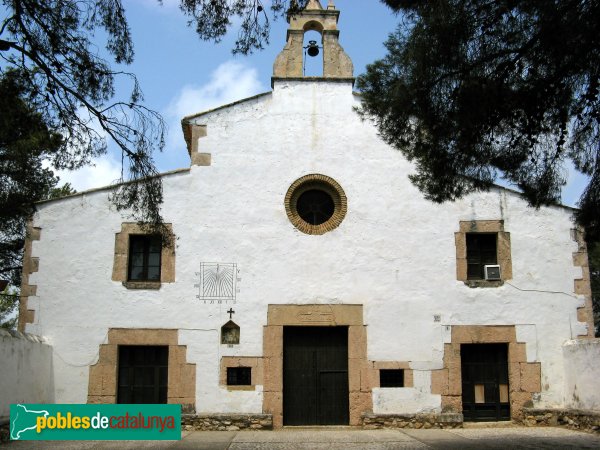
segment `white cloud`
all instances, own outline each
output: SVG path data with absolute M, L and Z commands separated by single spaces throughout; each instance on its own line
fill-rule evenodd
M 112 184 L 120 178 L 121 170 L 121 164 L 107 155 L 95 161 L 93 166 L 87 166 L 81 169 L 75 171 L 63 170 L 54 170 L 55 175 L 60 177 L 59 187 L 68 182 L 78 191 L 101 187 Z
M 167 153 L 172 149 L 181 151 L 183 139 L 181 132 L 180 120 L 185 116 L 204 111 L 258 94 L 266 90 L 258 79 L 258 70 L 236 61 L 229 61 L 222 64 L 212 73 L 209 81 L 203 85 L 185 85 L 170 103 L 164 115 L 169 125 L 169 136 L 166 148 Z
M 209 82 L 201 86 L 187 85 L 183 87 L 177 96 L 171 103 L 167 110 L 168 116 L 177 116 L 180 120 L 183 116 L 203 111 L 260 93 L 264 89 L 258 79 L 258 71 L 254 68 L 248 67 L 241 63 L 234 61 L 229 61 L 220 65 L 211 75 Z

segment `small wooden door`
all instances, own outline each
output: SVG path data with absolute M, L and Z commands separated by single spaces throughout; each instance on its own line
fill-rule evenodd
M 167 403 L 168 371 L 168 346 L 119 346 L 118 393 L 117 402 L 131 404 L 156 404 Z
M 510 420 L 510 407 L 509 398 L 507 344 L 463 344 L 461 349 L 462 389 L 463 413 L 465 421 L 497 421 Z
M 283 417 L 284 425 L 348 425 L 349 421 L 348 351 L 348 327 L 284 327 L 283 384 Z

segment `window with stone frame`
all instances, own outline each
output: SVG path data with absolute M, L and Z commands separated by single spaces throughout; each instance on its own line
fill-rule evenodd
M 497 265 L 498 260 L 497 255 L 497 233 L 466 233 L 467 259 L 467 279 L 472 280 L 485 280 L 485 265 Z
M 251 386 L 251 367 L 227 367 L 227 386 Z
M 456 278 L 472 288 L 499 287 L 507 280 L 512 279 L 512 265 L 510 233 L 505 230 L 503 220 L 470 220 L 459 222 L 459 230 L 455 232 L 456 258 Z M 485 265 L 498 265 L 500 279 L 485 279 Z
M 166 244 L 163 236 L 148 233 L 145 227 L 136 223 L 121 223 L 121 232 L 115 233 L 115 244 L 112 280 L 120 282 L 128 289 L 160 289 L 162 283 L 170 283 L 175 282 L 175 236 L 172 232 L 172 224 L 164 224 L 171 234 Z
M 153 235 L 130 235 L 129 242 L 128 275 L 128 281 L 160 281 L 162 242 L 161 236 Z
M 383 388 L 404 387 L 404 369 L 379 369 L 380 379 L 380 387 Z

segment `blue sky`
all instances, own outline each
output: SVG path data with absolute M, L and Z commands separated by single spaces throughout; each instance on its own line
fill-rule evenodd
M 188 27 L 186 18 L 178 8 L 179 0 L 164 0 L 161 7 L 156 0 L 123 0 L 135 47 L 135 62 L 125 69 L 137 75 L 144 93 L 145 105 L 160 112 L 170 128 L 165 151 L 154 156 L 160 172 L 190 166 L 180 126 L 181 117 L 270 90 L 273 61 L 284 45 L 287 27 L 285 17 L 272 22 L 270 45 L 250 56 L 232 55 L 231 51 L 237 32 L 234 28 L 220 43 L 204 42 L 199 39 L 193 27 Z M 335 0 L 336 8 L 341 11 L 339 24 L 341 44 L 354 62 L 355 76 L 364 72 L 366 65 L 385 55 L 384 41 L 395 28 L 400 19 L 378 0 Z M 61 180 L 71 182 L 77 190 L 82 190 L 109 184 L 120 176 L 120 157 L 113 149 L 108 155 L 97 161 L 95 167 L 86 168 L 78 172 L 60 172 Z M 571 179 L 563 194 L 564 204 L 574 205 L 586 183 L 586 179 L 570 171 Z M 117 95 L 127 96 L 130 86 L 123 82 Z M 307 66 L 307 76 L 317 69 L 314 59 Z M 320 0 L 325 8 L 327 0 Z

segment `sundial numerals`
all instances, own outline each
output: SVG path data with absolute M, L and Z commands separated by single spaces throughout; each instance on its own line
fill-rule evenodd
M 195 272 L 198 282 L 194 284 L 194 288 L 199 290 L 195 297 L 206 304 L 236 303 L 236 296 L 240 291 L 238 285 L 241 281 L 240 272 L 236 263 L 200 263 L 200 268 L 199 272 Z

